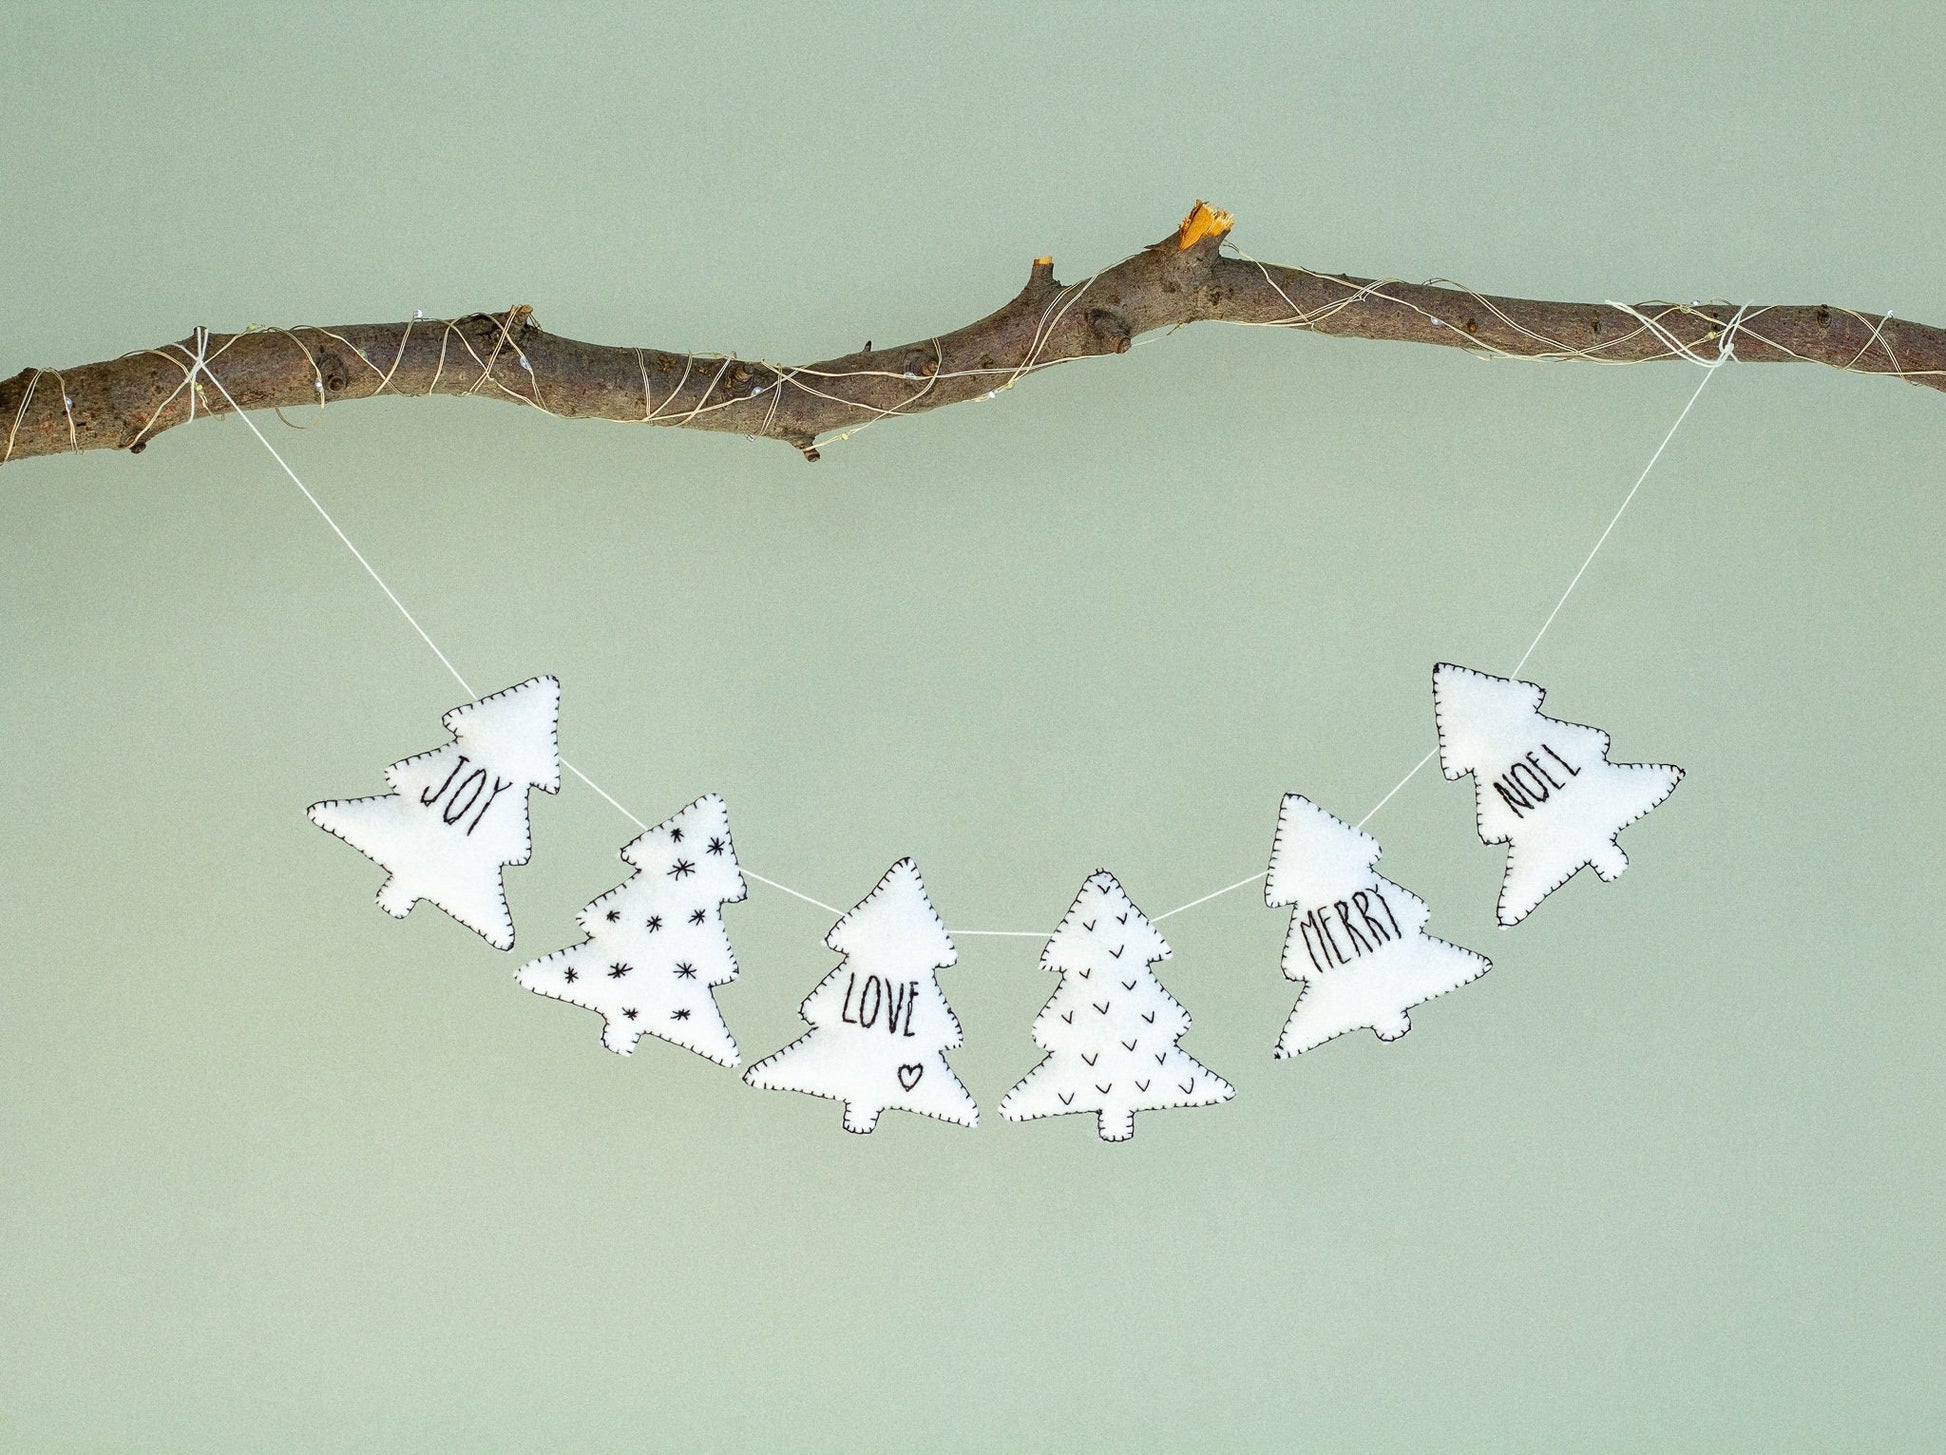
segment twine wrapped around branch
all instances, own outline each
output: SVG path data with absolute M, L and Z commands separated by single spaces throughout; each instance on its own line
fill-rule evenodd
M 1033 372 L 1076 359 L 1125 352 L 1140 335 L 1195 322 L 1223 322 L 1455 347 L 1483 357 L 1626 364 L 1660 360 L 1818 363 L 1946 390 L 1946 330 L 1828 306 L 1548 302 L 1489 296 L 1443 281 L 1370 280 L 1257 261 L 1228 243 L 1232 217 L 1200 201 L 1166 238 L 1077 283 L 1057 283 L 1051 257 L 1036 258 L 1021 292 L 986 318 L 930 338 L 791 367 L 721 355 L 591 344 L 547 333 L 524 304 L 496 313 L 382 324 L 254 329 L 224 335 L 200 328 L 188 339 L 65 370 L 29 368 L 0 384 L 0 465 L 35 456 L 105 447 L 139 452 L 160 432 L 229 409 L 316 407 L 380 395 L 474 395 L 520 403 L 558 416 L 715 430 L 784 441 L 816 460 L 820 437 L 849 434 L 881 420 L 989 396 Z M 222 390 L 204 387 L 220 371 Z

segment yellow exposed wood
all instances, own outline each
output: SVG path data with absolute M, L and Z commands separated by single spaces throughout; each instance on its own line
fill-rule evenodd
M 1211 208 L 1207 203 L 1199 199 L 1179 225 L 1177 240 L 1179 250 L 1186 250 L 1206 236 L 1220 236 L 1230 230 L 1233 224 L 1233 216 L 1229 212 Z

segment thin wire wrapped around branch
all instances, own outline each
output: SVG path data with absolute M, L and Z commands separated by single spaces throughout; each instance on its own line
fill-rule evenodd
M 950 333 L 797 366 L 643 347 L 596 345 L 547 333 L 524 304 L 496 313 L 386 324 L 256 329 L 225 335 L 198 329 L 189 339 L 66 370 L 28 368 L 0 385 L 0 462 L 103 447 L 139 452 L 162 431 L 229 409 L 316 407 L 384 394 L 478 396 L 523 404 L 556 416 L 712 430 L 785 441 L 815 460 L 819 442 L 889 419 L 996 394 L 1036 371 L 1081 358 L 1125 352 L 1141 336 L 1195 322 L 1219 322 L 1456 347 L 1478 357 L 1622 364 L 1674 359 L 1707 364 L 1732 351 L 1739 362 L 1814 362 L 1946 390 L 1946 330 L 1831 306 L 1546 302 L 1485 295 L 1444 281 L 1371 280 L 1258 261 L 1229 245 L 1230 216 L 1199 202 L 1170 236 L 1075 284 L 1056 282 L 1051 258 L 1036 259 L 1022 291 L 994 313 Z M 219 369 L 222 391 L 204 392 Z

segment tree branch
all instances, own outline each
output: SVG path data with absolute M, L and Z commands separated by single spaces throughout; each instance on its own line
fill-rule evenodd
M 241 409 L 317 406 L 379 395 L 474 395 L 526 404 L 556 415 L 715 430 L 786 441 L 814 460 L 819 436 L 986 395 L 1028 374 L 1072 359 L 1125 352 L 1142 333 L 1203 321 L 1278 326 L 1337 336 L 1437 344 L 1497 356 L 1623 363 L 1684 357 L 1709 362 L 1728 347 L 1739 362 L 1815 362 L 1946 390 L 1946 330 L 1823 305 L 1734 308 L 1724 304 L 1579 304 L 1490 297 L 1453 286 L 1369 280 L 1265 263 L 1223 248 L 1231 217 L 1200 202 L 1167 238 L 1076 284 L 1057 283 L 1050 258 L 1036 259 L 1022 292 L 986 318 L 935 337 L 798 366 L 580 342 L 543 331 L 527 306 L 448 320 L 209 333 L 68 370 L 28 369 L 0 384 L 0 463 L 72 450 L 111 448 L 140 452 L 155 435 L 201 416 Z

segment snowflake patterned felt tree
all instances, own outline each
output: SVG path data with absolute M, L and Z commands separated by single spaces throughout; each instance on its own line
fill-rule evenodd
M 1374 871 L 1382 851 L 1375 838 L 1331 815 L 1300 794 L 1283 797 L 1265 885 L 1266 904 L 1292 911 L 1282 958 L 1283 973 L 1301 986 L 1298 1000 L 1276 1044 L 1277 1057 L 1292 1057 L 1351 1031 L 1369 1027 L 1381 1041 L 1397 1040 L 1410 1029 L 1407 1010 L 1480 977 L 1491 967 L 1487 958 L 1423 933 L 1430 914 L 1425 902 Z
M 619 854 L 637 872 L 583 909 L 577 917 L 587 939 L 525 965 L 516 977 L 529 990 L 593 1010 L 605 1017 L 601 1042 L 612 1051 L 629 1055 L 643 1034 L 655 1035 L 728 1067 L 738 1065 L 739 1052 L 716 1004 L 712 989 L 736 979 L 737 967 L 721 914 L 722 903 L 743 901 L 748 891 L 730 837 L 725 801 L 711 793 L 624 845 Z
M 392 794 L 313 803 L 307 811 L 313 822 L 354 846 L 389 872 L 376 901 L 386 912 L 403 919 L 419 899 L 427 899 L 500 950 L 511 949 L 515 934 L 503 887 L 502 868 L 527 863 L 532 851 L 528 806 L 529 788 L 558 793 L 561 773 L 556 737 L 560 686 L 554 677 L 542 675 L 450 711 L 441 720 L 454 742 L 393 764 L 385 770 Z
M 1167 992 L 1147 966 L 1171 955 L 1169 945 L 1105 869 L 1090 877 L 1042 952 L 1042 965 L 1062 978 L 1032 1026 L 1033 1039 L 1049 1054 L 1001 1100 L 1001 1114 L 1015 1120 L 1092 1111 L 1102 1140 L 1123 1141 L 1133 1137 L 1135 1113 L 1140 1110 L 1211 1105 L 1231 1098 L 1234 1089 L 1175 1044 L 1191 1025 L 1190 1013 Z
M 945 1060 L 944 1052 L 963 1045 L 962 1029 L 937 982 L 935 970 L 952 966 L 958 955 L 929 899 L 913 861 L 905 858 L 890 868 L 870 894 L 836 923 L 824 942 L 845 959 L 804 1000 L 800 1013 L 812 1028 L 807 1034 L 750 1067 L 744 1078 L 752 1087 L 796 1091 L 843 1100 L 845 1130 L 869 1134 L 884 1109 L 907 1110 L 970 1127 L 977 1124 L 977 1105 Z
M 1533 683 L 1496 677 L 1444 662 L 1433 672 L 1434 702 L 1441 768 L 1448 780 L 1474 775 L 1477 831 L 1484 844 L 1510 844 L 1497 915 L 1503 927 L 1516 924 L 1584 866 L 1593 866 L 1601 880 L 1613 881 L 1629 862 L 1618 844 L 1619 832 L 1664 801 L 1681 781 L 1683 770 L 1671 764 L 1609 764 L 1609 734 L 1599 729 L 1545 716 L 1539 712 L 1546 690 Z

